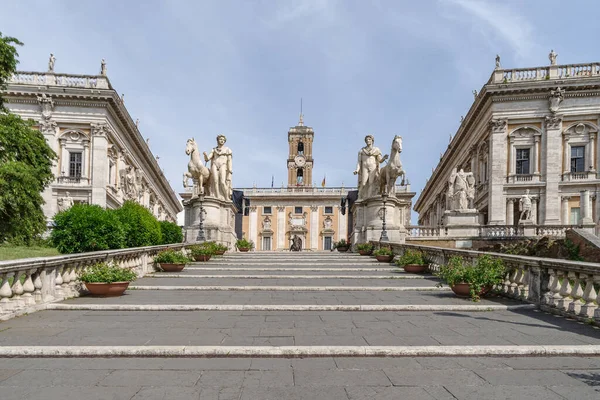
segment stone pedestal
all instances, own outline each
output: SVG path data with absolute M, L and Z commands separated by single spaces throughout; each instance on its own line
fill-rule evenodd
M 449 237 L 478 237 L 480 224 L 479 211 L 472 209 L 470 210 L 463 210 L 445 211 L 443 218 L 443 224 L 447 229 Z
M 536 232 L 534 224 L 532 220 L 519 220 L 519 225 L 523 226 L 523 233 L 525 237 L 534 237 L 536 236 Z
M 185 243 L 196 243 L 199 232 L 201 206 L 204 209 L 203 222 L 205 241 L 213 241 L 225 245 L 231 250 L 235 249 L 236 238 L 234 225 L 236 209 L 233 202 L 220 200 L 209 196 L 205 196 L 202 201 L 200 197 L 194 197 L 184 203 L 185 214 L 191 216 L 185 223 L 189 223 L 184 227 Z
M 379 241 L 381 236 L 382 228 L 383 199 L 379 196 L 355 202 L 352 208 L 354 226 L 351 241 L 352 245 L 373 241 Z M 386 229 L 389 242 L 398 243 L 405 243 L 406 231 L 404 223 L 403 209 L 399 200 L 394 197 L 388 197 L 385 204 L 386 214 Z

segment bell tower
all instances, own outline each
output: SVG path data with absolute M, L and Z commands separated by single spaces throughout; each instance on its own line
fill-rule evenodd
M 304 125 L 302 112 L 301 111 L 298 125 L 290 128 L 288 132 L 289 152 L 289 156 L 287 161 L 288 173 L 288 187 L 312 187 L 312 173 L 314 162 L 312 155 L 312 149 L 314 134 L 313 128 Z

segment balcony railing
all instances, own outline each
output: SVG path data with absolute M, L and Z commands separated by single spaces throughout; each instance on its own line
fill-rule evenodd
M 490 225 L 488 226 L 481 226 L 479 229 L 479 233 L 480 237 L 489 238 L 505 238 L 520 237 L 524 236 L 524 226 L 506 225 Z
M 409 226 L 407 229 L 407 235 L 412 238 L 437 238 L 446 234 L 444 226 Z
M 107 76 L 85 75 L 60 74 L 49 72 L 45 73 L 18 71 L 9 80 L 8 84 L 20 84 L 42 86 L 50 86 L 71 87 L 80 88 L 103 89 L 111 89 Z
M 587 171 L 583 172 L 572 172 L 564 173 L 562 176 L 562 181 L 574 181 L 591 180 L 596 179 L 596 172 L 594 171 Z
M 66 176 L 61 176 L 56 178 L 56 180 L 58 184 L 72 185 L 84 185 L 82 186 L 90 185 L 90 179 L 85 177 L 80 177 L 74 176 L 76 177 Z
M 579 64 L 555 65 L 529 68 L 507 69 L 498 69 L 493 72 L 491 77 L 489 83 L 503 84 L 519 82 L 536 81 L 559 79 L 562 80 L 570 79 L 600 77 L 600 63 L 589 63 L 587 64 Z
M 508 175 L 507 178 L 507 183 L 535 183 L 540 181 L 540 175 L 538 174 L 516 174 L 512 175 Z

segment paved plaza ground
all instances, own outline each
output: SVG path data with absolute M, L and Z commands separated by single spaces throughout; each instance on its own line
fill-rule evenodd
M 430 275 L 418 276 L 398 271 L 392 265 L 377 263 L 373 258 L 327 252 L 298 254 L 234 254 L 204 263 L 195 263 L 178 274 L 159 273 L 137 280 L 125 296 L 113 298 L 85 296 L 55 304 L 55 308 L 0 322 L 0 350 L 21 349 L 59 349 L 62 353 L 75 352 L 69 357 L 28 358 L 3 358 L 0 370 L 0 399 L 421 399 L 600 399 L 600 357 L 566 355 L 571 347 L 600 346 L 600 329 L 537 310 L 525 304 L 500 297 L 488 297 L 477 303 L 455 297 L 447 288 L 436 288 L 438 280 Z M 392 357 L 361 357 L 356 351 L 371 348 L 403 350 L 453 349 L 451 355 L 439 356 L 406 353 Z M 531 353 L 520 356 L 469 356 L 470 349 L 532 349 Z M 184 357 L 170 352 L 184 348 L 219 350 L 220 356 Z M 120 357 L 87 357 L 76 352 L 89 346 L 101 346 L 101 350 L 120 352 Z M 285 349 L 297 351 L 298 357 L 269 357 L 262 349 Z M 249 357 L 225 357 L 222 351 L 233 348 L 257 352 Z M 545 346 L 556 346 L 565 356 L 535 356 Z M 165 348 L 163 356 L 139 357 L 134 351 Z M 383 307 L 384 311 L 357 311 L 353 306 Z M 299 311 L 302 306 L 314 306 L 314 310 Z M 301 353 L 314 350 L 319 357 Z M 353 311 L 339 311 L 335 307 L 345 307 Z

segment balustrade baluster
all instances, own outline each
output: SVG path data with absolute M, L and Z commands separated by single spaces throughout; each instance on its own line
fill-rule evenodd
M 556 306 L 555 300 L 555 296 L 561 297 L 558 295 L 559 287 L 559 280 L 557 275 L 557 271 L 553 269 L 548 269 L 548 277 L 549 275 L 548 284 L 548 290 L 543 296 L 544 302 L 548 305 L 554 307 Z
M 523 266 L 519 265 L 517 268 L 517 272 L 514 279 L 515 283 L 514 292 L 514 297 L 517 298 L 522 299 L 522 292 L 525 270 L 524 272 Z
M 53 273 L 55 273 L 55 298 L 58 299 L 63 299 L 65 296 L 62 285 L 63 281 L 62 276 L 62 272 L 63 266 L 59 266 L 54 269 Z
M 32 294 L 34 292 L 35 288 L 33 284 L 32 277 L 32 273 L 36 270 L 28 270 L 24 273 L 26 274 L 25 280 L 23 286 L 23 290 L 24 292 L 22 296 L 25 306 L 27 306 L 35 304 L 35 300 Z
M 520 299 L 526 301 L 529 299 L 529 294 L 530 276 L 531 272 L 530 268 L 523 265 L 522 268 L 523 270 L 519 296 Z
M 14 308 L 14 304 L 10 301 L 13 294 L 9 283 L 9 279 L 15 274 L 13 272 L 9 272 L 2 275 L 2 283 L 0 287 L 0 312 L 11 312 Z
M 21 296 L 24 292 L 23 287 L 20 280 L 23 271 L 16 271 L 14 275 L 13 285 L 12 285 L 11 289 L 13 293 L 12 301 L 14 304 L 14 309 L 16 310 L 24 308 L 24 302 Z
M 571 293 L 572 289 L 569 279 L 569 274 L 563 271 L 558 272 L 562 275 L 562 283 L 558 294 L 559 296 L 557 303 L 557 307 L 567 312 L 572 301 L 569 297 Z
M 41 277 L 42 270 L 40 269 L 35 269 L 37 270 L 32 270 L 34 274 L 33 283 L 35 290 L 33 294 L 34 299 L 36 303 L 41 303 L 43 300 L 42 292 L 43 284 Z
M 580 280 L 580 274 L 576 272 L 568 272 L 568 278 L 574 280 L 573 287 L 572 287 L 570 296 L 572 297 L 572 300 L 568 307 L 568 311 L 575 314 L 579 314 L 581 312 L 581 308 L 584 304 L 583 300 L 582 302 L 583 291 Z
M 511 297 L 517 297 L 518 295 L 518 285 L 517 281 L 519 272 L 519 269 L 520 268 L 516 267 L 511 271 L 510 276 L 510 286 L 507 294 Z
M 582 277 L 585 281 L 585 286 L 582 297 L 582 301 L 585 303 L 581 307 L 579 314 L 585 317 L 592 318 L 594 317 L 594 313 L 598 306 L 594 303 L 596 299 L 597 295 L 594 286 L 594 281 L 600 280 L 600 276 L 596 276 L 596 277 L 592 274 L 587 274 Z
M 70 271 L 71 265 L 67 265 L 62 268 L 62 284 L 61 284 L 63 291 L 65 297 L 72 297 L 72 292 L 71 292 L 69 284 L 70 280 Z

